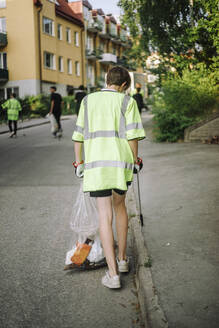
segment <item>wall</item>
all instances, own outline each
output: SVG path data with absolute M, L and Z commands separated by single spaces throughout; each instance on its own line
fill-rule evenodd
M 82 56 L 83 38 L 83 31 L 81 27 L 71 22 L 60 17 L 55 15 L 55 5 L 45 0 L 43 1 L 44 6 L 41 15 L 41 42 L 42 78 L 43 81 L 55 84 L 66 85 L 70 85 L 76 87 L 84 83 L 83 74 L 83 65 L 84 65 Z M 49 69 L 44 67 L 44 51 L 50 52 L 55 55 L 56 65 L 56 70 Z M 54 36 L 47 35 L 43 31 L 43 26 L 42 22 L 43 16 L 52 19 L 54 22 Z M 59 55 L 63 57 L 64 68 L 64 72 L 59 72 L 58 65 L 58 59 Z M 62 40 L 59 40 L 57 34 L 57 27 L 58 23 L 62 25 Z M 71 28 L 71 43 L 66 42 L 66 28 Z M 72 74 L 68 74 L 67 67 L 67 59 L 72 59 Z M 79 46 L 74 45 L 74 32 L 79 32 Z M 80 64 L 80 76 L 76 76 L 75 69 L 75 63 L 77 60 Z
M 15 81 L 20 80 L 35 79 L 37 74 L 36 59 L 36 45 L 34 37 L 34 14 L 33 1 L 27 0 L 11 0 L 7 2 L 7 7 L 0 10 L 0 17 L 6 17 L 6 21 L 8 37 L 8 43 L 7 47 L 1 50 L 7 52 L 8 67 L 9 71 L 9 76 L 10 80 Z
M 199 123 L 192 126 L 185 130 L 184 141 L 187 142 L 204 141 L 215 136 L 219 136 L 219 113 L 213 115 L 206 120 L 199 122 Z

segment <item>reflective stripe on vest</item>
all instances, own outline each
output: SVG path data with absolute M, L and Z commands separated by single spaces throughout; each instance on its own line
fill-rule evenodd
M 138 129 L 143 129 L 143 127 L 142 123 L 130 123 L 132 124 L 128 124 L 126 127 L 126 132 L 127 130 Z
M 87 95 L 84 99 L 84 140 L 86 140 L 99 137 L 116 137 L 124 139 L 126 139 L 126 127 L 125 122 L 126 124 L 125 117 L 125 113 L 127 109 L 130 98 L 130 96 L 125 95 L 122 104 L 121 109 L 120 124 L 119 131 L 113 130 L 104 130 L 93 132 L 89 132 L 89 128 L 88 111 L 88 97 Z M 81 131 L 76 130 L 76 131 L 81 132 Z
M 134 164 L 120 161 L 102 160 L 98 161 L 96 161 L 88 163 L 85 164 L 85 168 L 86 170 L 95 168 L 112 167 L 117 167 L 119 168 L 133 170 Z
M 75 131 L 80 133 L 83 134 L 84 133 L 84 129 L 81 127 L 77 125 L 75 127 Z

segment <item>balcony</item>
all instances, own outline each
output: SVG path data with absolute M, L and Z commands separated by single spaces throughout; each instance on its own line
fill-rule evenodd
M 117 35 L 115 36 L 113 36 L 111 40 L 113 43 L 117 44 L 121 44 L 121 40 L 119 36 Z
M 98 49 L 92 50 L 87 49 L 86 52 L 86 58 L 90 60 L 96 61 L 98 59 L 102 59 L 103 55 L 102 57 L 103 51 L 101 49 L 97 48 Z
M 88 24 L 87 30 L 90 32 L 92 32 L 96 33 L 97 32 L 101 32 L 103 30 L 103 26 L 102 22 L 96 19 L 97 20 L 93 20 L 93 19 L 89 21 Z
M 0 68 L 0 82 L 5 82 L 9 80 L 9 74 L 8 69 L 4 69 Z
M 8 42 L 7 37 L 7 33 L 3 32 L 0 32 L 0 47 L 4 47 L 7 46 Z
M 117 56 L 113 54 L 109 53 L 103 53 L 102 58 L 103 59 L 99 60 L 100 63 L 107 64 L 117 64 Z

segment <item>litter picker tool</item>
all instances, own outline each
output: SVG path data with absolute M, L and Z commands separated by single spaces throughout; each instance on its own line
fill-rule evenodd
M 139 176 L 139 172 L 137 169 L 137 180 L 138 192 L 139 208 L 140 214 L 140 218 L 141 226 L 145 225 L 143 223 L 143 218 L 141 204 L 141 198 L 140 191 Z

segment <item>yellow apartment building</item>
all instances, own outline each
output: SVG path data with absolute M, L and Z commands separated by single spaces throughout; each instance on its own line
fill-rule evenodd
M 128 62 L 124 54 L 131 46 L 127 31 L 116 21 L 114 17 L 105 15 L 102 9 L 93 9 L 91 4 L 86 0 L 73 1 L 69 0 L 0 0 L 0 99 L 7 98 L 13 91 L 20 97 L 42 93 L 49 93 L 50 85 L 56 85 L 57 91 L 64 96 L 72 92 L 73 88 L 77 88 L 82 84 L 91 89 L 105 86 L 105 76 L 109 68 L 116 64 L 124 66 L 131 71 L 135 70 Z
M 84 50 L 83 21 L 70 8 L 66 0 L 0 0 L 0 98 L 6 98 L 12 91 L 21 97 L 28 95 L 35 95 L 41 93 L 48 93 L 51 85 L 56 85 L 57 89 L 62 95 L 66 95 L 73 88 L 85 83 L 85 65 Z
M 83 18 L 85 33 L 85 48 L 86 70 L 86 76 L 87 84 L 91 89 L 95 87 L 103 87 L 105 84 L 105 75 L 110 67 L 114 65 L 122 65 L 129 68 L 128 63 L 123 55 L 125 50 L 127 50 L 131 46 L 126 29 L 122 28 L 117 22 L 114 17 L 105 15 L 102 9 L 93 9 L 91 4 L 86 0 L 72 1 L 69 4 L 75 13 L 79 14 Z

